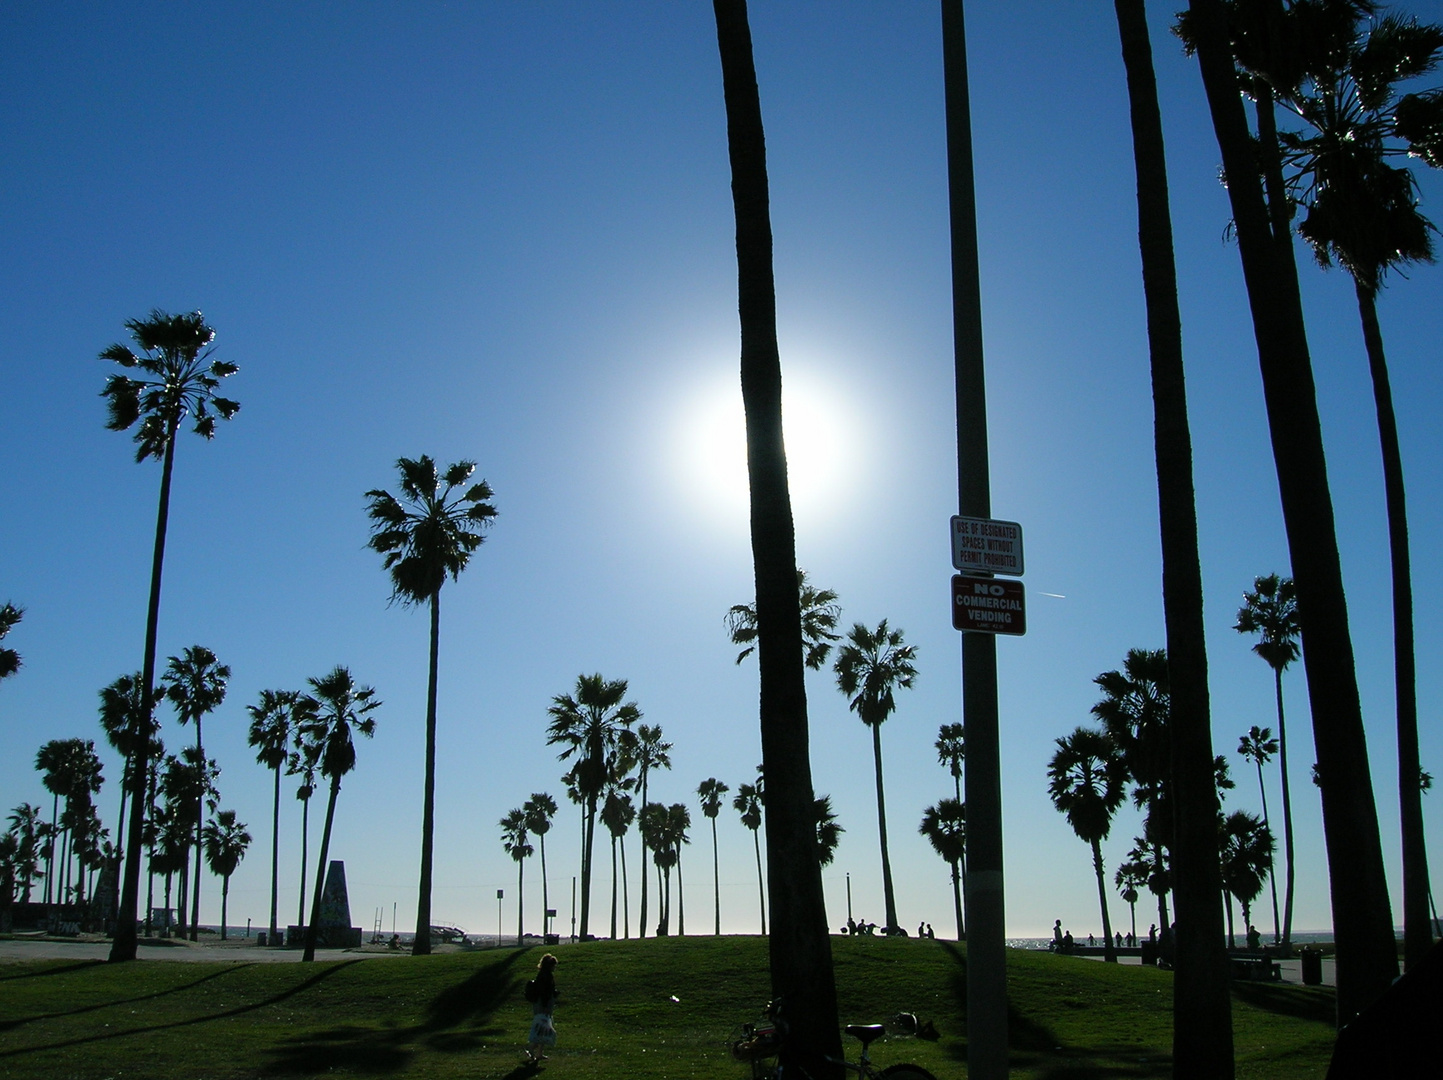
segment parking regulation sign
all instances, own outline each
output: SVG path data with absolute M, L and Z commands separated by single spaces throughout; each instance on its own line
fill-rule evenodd
M 996 573 L 1019 576 L 1024 574 L 1022 528 L 1018 523 L 993 519 L 951 516 L 953 567 L 964 573 Z
M 953 575 L 952 580 L 952 614 L 954 628 L 961 631 L 1016 635 L 1024 635 L 1026 630 L 1025 591 L 1022 581 L 959 575 Z

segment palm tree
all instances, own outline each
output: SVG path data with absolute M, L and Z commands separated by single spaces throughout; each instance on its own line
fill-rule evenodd
M 1320 21 L 1334 32 L 1310 58 L 1308 76 L 1287 101 L 1308 127 L 1304 132 L 1280 131 L 1278 137 L 1294 170 L 1289 189 L 1308 212 L 1297 228 L 1322 267 L 1337 261 L 1353 278 L 1373 386 L 1381 446 L 1391 559 L 1403 877 L 1405 961 L 1411 967 L 1432 945 L 1427 896 L 1428 876 L 1420 793 L 1414 780 L 1419 768 L 1412 590 L 1405 489 L 1396 419 L 1376 300 L 1388 272 L 1408 263 L 1433 262 L 1433 225 L 1420 212 L 1412 171 L 1388 164 L 1386 158 L 1415 151 L 1399 133 L 1400 84 L 1435 69 L 1443 53 L 1443 27 L 1393 15 L 1375 19 L 1372 4 L 1347 8 L 1347 17 Z
M 142 672 L 121 676 L 100 691 L 99 719 L 108 742 L 121 756 L 124 762 L 121 783 L 121 795 L 116 844 L 117 850 L 123 850 L 123 839 L 126 802 L 132 786 L 131 777 L 134 756 L 130 740 L 134 731 L 149 725 L 151 742 L 146 757 L 153 761 L 157 751 L 156 744 L 157 722 L 144 706 Z
M 565 748 L 558 756 L 561 761 L 575 754 L 578 758 L 573 771 L 575 784 L 584 801 L 581 918 L 580 932 L 583 940 L 588 938 L 592 873 L 592 854 L 598 801 L 607 784 L 607 756 L 616 749 L 622 732 L 640 720 L 642 714 L 634 702 L 622 702 L 628 689 L 626 680 L 607 681 L 599 674 L 578 676 L 575 694 L 556 695 L 549 709 L 548 744 L 565 743 Z
M 1064 814 L 1077 836 L 1091 845 L 1101 909 L 1106 962 L 1116 962 L 1107 902 L 1103 861 L 1100 844 L 1109 835 L 1112 817 L 1125 799 L 1124 771 L 1116 745 L 1105 732 L 1078 726 L 1070 735 L 1055 739 L 1057 748 L 1048 766 L 1049 795 L 1058 811 Z
M 657 895 L 659 912 L 656 936 L 660 937 L 668 935 L 668 912 L 663 892 L 663 875 L 669 871 L 672 861 L 667 838 L 668 822 L 667 808 L 661 803 L 646 803 L 638 814 L 638 830 L 642 835 L 644 843 L 643 851 L 650 849 L 658 880 L 658 890 Z M 646 877 L 646 868 L 643 862 L 641 872 Z
M 1137 929 L 1135 907 L 1139 894 L 1139 888 L 1148 885 L 1150 876 L 1147 866 L 1143 863 L 1135 861 L 1126 861 L 1118 867 L 1114 876 L 1114 884 L 1119 890 L 1119 894 L 1130 907 L 1131 937 L 1137 940 Z
M 649 776 L 652 769 L 660 768 L 671 769 L 669 754 L 673 744 L 663 740 L 661 726 L 640 724 L 635 732 L 622 732 L 620 739 L 637 771 L 635 784 L 638 789 L 642 806 L 647 805 Z M 639 935 L 645 937 L 648 914 L 648 879 L 645 872 L 647 849 L 647 834 L 639 830 L 641 841 L 641 865 L 643 869 L 641 888 L 639 923 Z
M 1261 892 L 1265 878 L 1270 874 L 1274 849 L 1273 836 L 1263 821 L 1254 815 L 1240 810 L 1231 813 L 1220 822 L 1221 873 L 1227 893 L 1236 898 L 1242 907 L 1245 929 L 1251 925 L 1251 904 Z M 1230 947 L 1235 947 L 1230 905 L 1229 904 L 1228 931 Z
M 938 754 L 938 762 L 947 767 L 954 781 L 954 793 L 957 802 L 962 803 L 961 782 L 966 755 L 965 744 L 965 725 L 961 723 L 948 723 L 940 726 L 938 737 L 934 744 Z
M 237 821 L 235 810 L 221 810 L 205 826 L 202 832 L 206 860 L 212 873 L 223 878 L 221 940 L 227 940 L 227 913 L 229 882 L 232 875 L 244 856 L 252 840 L 246 824 Z
M 1371 779 L 1322 436 L 1296 269 L 1285 208 L 1271 215 L 1258 172 L 1259 158 L 1275 160 L 1278 156 L 1249 130 L 1233 54 L 1227 6 L 1220 0 L 1189 0 L 1189 39 L 1197 56 L 1228 183 L 1227 190 L 1252 313 L 1291 562 L 1297 584 L 1315 739 L 1323 781 L 1322 796 L 1338 962 L 1338 1015 L 1343 1024 L 1384 993 L 1398 973 L 1396 947 Z M 1259 117 L 1272 121 L 1272 96 L 1259 94 Z
M 523 805 L 522 809 L 526 816 L 526 827 L 528 832 L 538 838 L 543 878 L 543 934 L 549 931 L 549 924 L 545 913 L 550 910 L 547 878 L 545 836 L 550 830 L 552 821 L 558 812 L 558 806 L 553 797 L 546 793 L 533 793 Z
M 174 875 L 183 871 L 189 859 L 189 838 L 191 834 L 188 821 L 171 815 L 168 810 L 163 810 L 155 817 L 156 837 L 151 852 L 151 870 L 164 876 L 163 904 L 166 916 L 161 935 L 164 939 L 171 937 L 174 931 L 170 917 L 172 885 Z M 173 757 L 169 757 L 166 764 L 178 761 Z
M 600 812 L 601 819 L 611 835 L 612 870 L 611 938 L 615 941 L 617 937 L 617 855 L 620 848 L 623 922 L 625 937 L 629 939 L 629 898 L 626 887 L 625 850 L 622 840 L 636 816 L 636 811 L 629 796 L 613 787 L 608 793 Z M 645 863 L 641 868 L 645 879 Z
M 43 873 L 39 868 L 39 842 L 42 837 L 43 821 L 40 808 L 27 802 L 15 807 L 8 818 L 10 827 L 9 832 L 16 837 L 16 848 L 14 856 L 15 880 L 21 890 L 20 903 L 30 903 L 33 883 L 43 877 Z
M 69 779 L 67 773 L 69 757 L 77 740 L 51 740 L 41 746 L 36 756 L 35 767 L 42 775 L 42 784 L 52 795 L 52 813 L 45 850 L 46 872 L 45 902 L 49 904 L 54 896 L 54 859 L 59 816 L 59 801 L 69 785 Z
M 196 645 L 186 648 L 181 657 L 170 656 L 161 683 L 161 694 L 170 700 L 182 725 L 193 722 L 196 734 L 196 757 L 203 760 L 202 717 L 220 706 L 224 700 L 231 671 L 228 665 L 220 664 L 215 654 L 204 646 Z M 191 913 L 190 940 L 197 941 L 198 931 L 201 877 L 199 871 L 202 855 L 202 817 L 198 793 L 195 823 L 196 873 L 194 877 Z
M 723 797 L 728 790 L 729 786 L 713 777 L 702 781 L 697 790 L 702 812 L 710 820 L 713 837 L 714 867 L 714 904 L 715 912 L 714 935 L 720 936 L 719 868 L 716 820 L 724 801 Z
M 754 784 L 742 783 L 732 801 L 733 808 L 740 813 L 742 824 L 753 832 L 759 882 L 759 890 L 761 921 L 761 935 L 767 936 L 766 921 L 767 910 L 765 888 L 765 879 L 763 875 L 759 841 L 759 832 L 763 822 L 762 803 L 762 784 Z
M 816 821 L 817 839 L 817 851 L 819 867 L 824 868 L 832 864 L 841 836 L 846 830 L 839 823 L 833 809 L 829 795 L 821 795 L 814 800 L 814 816 Z
M 265 689 L 261 691 L 258 703 L 246 706 L 251 718 L 247 744 L 257 750 L 256 762 L 271 769 L 274 775 L 273 794 L 272 869 L 268 942 L 277 944 L 278 922 L 278 847 L 281 771 L 289 758 L 289 747 L 296 727 L 306 712 L 300 705 L 301 695 L 297 691 Z
M 237 402 L 216 395 L 220 380 L 236 373 L 236 364 L 211 359 L 215 334 L 199 311 L 176 316 L 154 309 L 146 320 L 128 320 L 125 325 L 141 354 L 117 342 L 99 356 L 139 375 L 111 374 L 102 392 L 108 407 L 107 428 L 122 432 L 136 425 L 137 462 L 159 458 L 163 464 L 151 572 L 142 678 L 148 718 L 156 701 L 154 686 L 160 594 L 176 437 L 181 422 L 193 416 L 195 433 L 209 440 L 214 436 L 216 418 L 230 420 L 240 408 Z M 126 855 L 117 926 L 110 954 L 112 962 L 136 959 L 136 924 L 142 844 L 143 784 L 147 771 L 148 744 L 139 725 L 133 738 L 131 817 L 126 830 Z
M 297 925 L 303 928 L 306 924 L 305 906 L 307 875 L 308 847 L 308 824 L 309 802 L 315 791 L 317 774 L 320 767 L 321 744 L 304 737 L 305 721 L 310 718 L 314 699 L 304 695 L 297 704 L 306 712 L 297 724 L 294 734 L 296 748 L 288 758 L 287 775 L 300 775 L 301 781 L 295 796 L 302 803 L 302 835 L 298 917 Z
M 689 809 L 685 804 L 675 803 L 668 808 L 666 833 L 669 847 L 674 857 L 677 879 L 677 936 L 684 936 L 684 897 L 682 873 L 682 853 L 684 845 L 691 843 L 687 830 L 691 827 L 691 817 Z M 668 918 L 670 913 L 669 873 L 667 906 Z
M 961 869 L 966 851 L 966 806 L 958 800 L 945 798 L 925 809 L 918 832 L 926 837 L 933 849 L 950 866 L 958 941 L 966 941 L 962 902 Z
M 502 833 L 503 847 L 518 865 L 518 921 L 517 946 L 522 945 L 523 935 L 524 859 L 531 856 L 535 850 L 529 842 L 526 812 L 521 808 L 515 808 L 507 813 L 498 823 Z
M 1238 753 L 1255 764 L 1257 770 L 1263 813 L 1262 821 L 1266 827 L 1269 823 L 1265 786 L 1263 782 L 1262 769 L 1279 750 L 1278 740 L 1272 738 L 1271 728 L 1254 726 L 1239 740 Z M 1275 930 L 1275 942 L 1281 942 L 1281 929 L 1275 875 L 1269 872 L 1269 881 L 1271 888 Z
M 770 948 L 772 996 L 787 999 L 791 1031 L 781 1061 L 817 1077 L 832 1073 L 827 1058 L 841 1058 L 835 984 L 820 870 L 815 861 L 815 828 L 806 703 L 803 631 L 782 419 L 781 368 L 776 331 L 776 307 L 765 139 L 745 0 L 714 0 L 736 223 L 741 385 L 746 421 L 751 534 L 755 581 L 761 742 L 769 792 L 766 819 L 774 922 Z
M 1244 593 L 1244 602 L 1238 613 L 1234 629 L 1241 633 L 1259 635 L 1252 648 L 1273 670 L 1278 724 L 1278 747 L 1282 786 L 1285 870 L 1285 880 L 1281 943 L 1284 953 L 1290 952 L 1294 894 L 1294 846 L 1288 763 L 1288 751 L 1282 683 L 1283 672 L 1300 654 L 1298 642 L 1301 632 L 1298 616 L 1296 588 L 1292 579 L 1272 574 L 1255 578 L 1253 591 Z
M 0 606 L 0 640 L 4 639 L 13 627 L 23 619 L 24 609 L 7 602 Z M 8 648 L 0 648 L 0 679 L 14 675 L 22 665 L 20 654 L 16 650 Z
M 1182 1072 L 1202 1076 L 1231 1071 L 1232 1058 L 1229 971 L 1219 940 L 1221 925 L 1218 909 L 1221 885 L 1212 851 L 1216 796 L 1210 771 L 1213 761 L 1201 576 L 1180 318 L 1163 136 L 1144 0 L 1114 0 L 1131 107 L 1140 243 L 1154 407 L 1154 440 L 1163 571 L 1163 598 L 1171 691 L 1171 759 L 1168 764 L 1175 795 L 1173 833 L 1179 930 L 1176 944 L 1173 1055 Z
M 872 732 L 886 922 L 885 932 L 891 933 L 899 928 L 887 840 L 880 734 L 880 726 L 896 710 L 895 691 L 912 687 L 917 674 L 914 662 L 917 647 L 903 643 L 903 631 L 890 629 L 884 618 L 873 631 L 857 622 L 847 636 L 848 643 L 840 649 L 834 666 L 839 690 L 849 698 L 849 707 Z
M 825 664 L 833 642 L 840 639 L 835 632 L 841 612 L 836 591 L 826 589 L 817 589 L 808 580 L 807 571 L 798 569 L 797 584 L 802 625 L 802 635 L 806 651 L 805 666 L 812 670 L 820 670 Z M 728 610 L 725 619 L 731 644 L 743 646 L 735 661 L 739 665 L 756 650 L 757 632 L 756 608 L 754 603 L 734 605 Z
M 335 808 L 343 777 L 354 768 L 356 759 L 353 732 L 371 738 L 377 722 L 371 715 L 381 704 L 371 687 L 357 686 L 348 668 L 338 666 L 325 676 L 308 679 L 316 705 L 309 708 L 300 732 L 300 740 L 312 747 L 322 775 L 330 779 L 328 802 L 313 894 L 311 915 L 306 926 L 303 962 L 314 961 L 322 894 Z
M 439 477 L 433 460 L 424 455 L 416 460 L 401 458 L 396 463 L 400 476 L 400 499 L 379 488 L 366 492 L 373 533 L 368 546 L 385 556 L 383 566 L 390 574 L 393 587 L 392 600 L 407 605 L 429 604 L 430 640 L 427 699 L 423 823 L 419 893 L 413 955 L 429 955 L 434 832 L 436 721 L 440 591 L 447 577 L 457 580 L 498 512 L 489 501 L 494 494 L 484 479 L 459 491 L 476 469 L 473 461 L 454 462 Z

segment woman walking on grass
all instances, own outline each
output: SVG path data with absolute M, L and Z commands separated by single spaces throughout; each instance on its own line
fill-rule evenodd
M 534 1063 L 544 1059 L 548 1056 L 543 1050 L 554 1046 L 556 1042 L 553 1014 L 558 992 L 554 977 L 557 958 L 549 953 L 543 956 L 538 966 L 538 976 L 526 985 L 526 998 L 533 1006 L 533 1018 L 528 1037 L 527 1060 Z

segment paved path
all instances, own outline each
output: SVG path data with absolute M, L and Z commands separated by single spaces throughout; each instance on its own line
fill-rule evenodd
M 172 939 L 140 939 L 137 952 L 138 959 L 186 962 L 300 962 L 303 950 L 297 949 L 260 947 L 253 938 L 197 943 Z M 79 939 L 38 938 L 19 938 L 0 940 L 0 963 L 38 959 L 107 960 L 111 943 L 105 939 L 83 937 Z M 409 951 L 388 949 L 382 946 L 365 946 L 358 949 L 317 951 L 317 960 L 364 959 L 409 956 Z M 434 952 L 461 951 L 458 946 L 435 947 Z

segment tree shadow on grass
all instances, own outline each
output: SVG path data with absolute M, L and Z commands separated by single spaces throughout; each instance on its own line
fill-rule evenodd
M 0 982 L 44 977 L 71 973 L 93 967 L 104 965 L 107 961 L 97 960 L 83 960 L 38 970 L 26 970 L 13 974 L 0 975 Z
M 49 1013 L 41 1013 L 0 1022 L 0 1032 L 10 1031 L 31 1023 L 74 1016 L 168 996 L 179 993 L 183 993 L 212 980 L 232 973 L 242 967 L 251 966 L 243 964 L 233 966 L 204 975 L 190 982 L 134 997 L 110 999 L 72 1009 Z M 90 967 L 89 963 L 76 967 Z
M 282 1002 L 316 985 L 341 969 L 363 961 L 352 960 L 339 963 L 318 972 L 310 978 L 286 990 L 262 1000 L 214 1013 L 165 1023 L 111 1030 L 57 1042 L 0 1051 L 0 1060 L 83 1045 L 137 1036 L 149 1036 L 159 1032 L 195 1026 L 242 1015 Z M 235 965 L 196 981 L 198 983 L 233 972 L 246 965 Z M 175 993 L 174 989 L 162 993 Z
M 1051 1028 L 1022 1014 L 1009 1001 L 1008 1010 L 1009 1061 L 1011 1068 L 1029 1068 L 1042 1080 L 1143 1080 L 1172 1077 L 1171 1055 L 1164 1055 L 1128 1062 L 1128 1057 L 1137 1058 L 1140 1049 L 1134 1045 L 1105 1045 L 1086 1048 L 1066 1045 Z M 949 982 L 964 1018 L 967 1014 L 966 956 L 953 943 L 941 943 L 944 951 L 957 966 Z M 960 1062 L 967 1061 L 967 1042 L 964 1036 L 946 1048 L 953 1059 Z
M 483 1049 L 485 1041 L 501 1038 L 504 1028 L 482 1025 L 511 994 L 515 984 L 510 971 L 522 953 L 513 953 L 500 962 L 482 968 L 463 981 L 443 990 L 427 1005 L 422 1022 L 407 1026 L 390 1025 L 378 1028 L 347 1024 L 299 1035 L 272 1051 L 272 1061 L 262 1070 L 269 1075 L 318 1074 L 341 1068 L 368 1075 L 399 1073 L 408 1067 L 421 1048 L 450 1055 Z M 528 1065 L 513 1073 L 518 1078 L 532 1075 L 536 1067 Z
M 1319 1023 L 1332 1028 L 1336 1022 L 1336 994 L 1332 989 L 1293 986 L 1260 982 L 1234 982 L 1231 989 L 1234 999 L 1272 1013 Z

